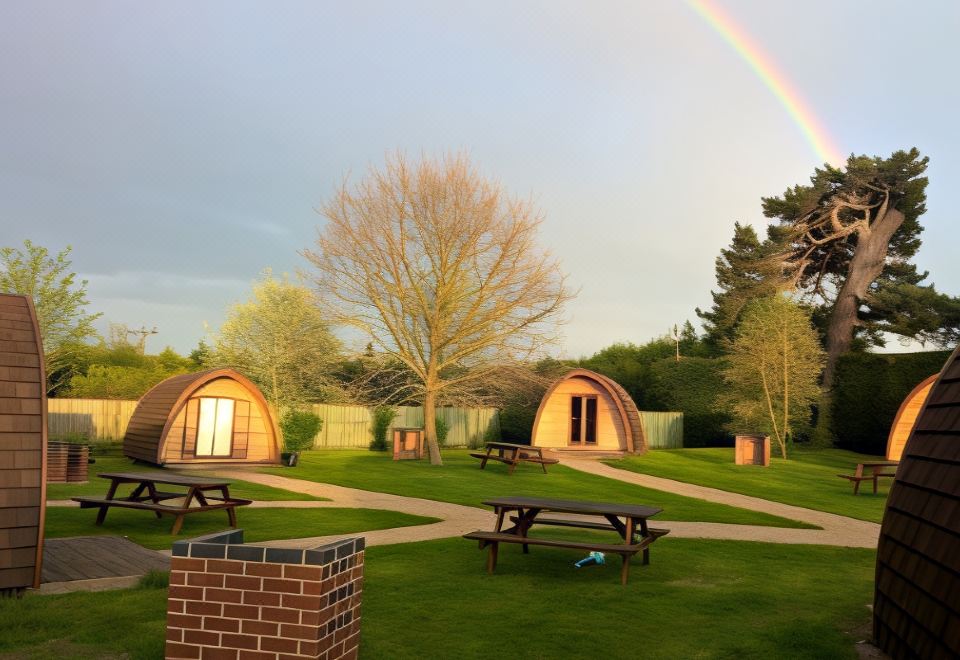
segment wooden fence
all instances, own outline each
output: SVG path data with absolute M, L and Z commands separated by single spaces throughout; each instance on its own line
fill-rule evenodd
M 53 439 L 85 439 L 91 442 L 121 441 L 137 401 L 119 400 L 52 398 L 48 400 L 49 436 Z M 323 420 L 322 429 L 315 439 L 314 448 L 345 448 L 368 447 L 371 440 L 372 415 L 370 409 L 360 406 L 316 404 L 312 408 Z M 487 439 L 498 439 L 500 434 L 498 411 L 493 408 L 437 408 L 437 414 L 448 424 L 447 446 L 479 446 Z M 400 406 L 391 427 L 423 427 L 423 412 L 421 407 Z
M 683 412 L 662 412 L 639 411 L 649 449 L 671 449 L 683 447 Z

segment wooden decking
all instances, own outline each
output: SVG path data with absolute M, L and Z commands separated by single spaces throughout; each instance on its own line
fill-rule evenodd
M 115 577 L 137 576 L 145 574 L 150 570 L 169 570 L 169 558 L 142 547 L 123 537 L 111 536 L 96 536 L 47 539 L 44 546 L 42 583 L 60 582 Z

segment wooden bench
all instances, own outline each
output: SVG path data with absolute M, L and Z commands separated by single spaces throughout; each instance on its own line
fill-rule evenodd
M 101 526 L 108 508 L 115 507 L 153 511 L 158 519 L 163 515 L 171 515 L 176 516 L 170 535 L 177 535 L 182 527 L 184 515 L 192 513 L 223 509 L 227 511 L 230 527 L 237 527 L 235 507 L 250 505 L 252 500 L 237 498 L 232 498 L 228 500 L 220 500 L 213 498 L 207 498 L 207 504 L 196 506 L 175 506 L 144 500 L 109 499 L 87 496 L 79 496 L 71 499 L 80 503 L 80 508 L 100 508 L 96 524 Z M 183 494 L 163 493 L 169 496 L 161 499 L 183 498 Z
M 895 472 L 887 472 L 883 470 L 891 467 L 895 468 L 899 463 L 892 461 L 877 461 L 875 462 L 866 462 L 858 464 L 854 475 L 838 474 L 837 476 L 851 481 L 854 485 L 854 495 L 858 494 L 860 485 L 863 480 L 872 481 L 874 494 L 878 493 L 878 481 L 880 477 L 896 477 Z M 865 470 L 869 470 L 869 473 L 864 474 Z
M 499 543 L 523 544 L 525 551 L 529 545 L 534 545 L 575 549 L 586 551 L 597 551 L 610 554 L 618 554 L 622 556 L 621 582 L 624 586 L 628 580 L 630 560 L 637 552 L 643 551 L 654 541 L 653 537 L 646 537 L 638 543 L 630 544 L 608 544 L 592 542 L 583 542 L 519 536 L 515 534 L 503 532 L 488 532 L 479 530 L 464 535 L 464 538 L 479 541 L 481 550 L 489 545 L 490 551 L 488 557 L 487 567 L 488 573 L 493 574 L 496 565 Z M 645 553 L 645 564 L 650 561 Z
M 580 528 L 618 532 L 621 531 L 608 522 L 597 522 L 585 520 L 579 520 L 551 517 L 553 516 L 539 516 L 535 518 L 534 523 L 540 525 Z M 649 545 L 657 539 L 668 534 L 670 530 L 662 528 L 648 528 L 647 535 L 650 540 L 643 548 L 643 565 L 649 565 Z M 519 523 L 519 518 L 516 516 L 510 516 L 509 521 L 515 524 Z
M 512 474 L 517 465 L 521 462 L 540 464 L 546 474 L 546 465 L 559 463 L 558 459 L 543 457 L 541 448 L 510 443 L 490 442 L 485 445 L 487 452 L 470 452 L 470 456 L 481 460 L 480 468 L 484 469 L 488 461 L 492 460 L 504 463 L 510 466 L 508 474 Z

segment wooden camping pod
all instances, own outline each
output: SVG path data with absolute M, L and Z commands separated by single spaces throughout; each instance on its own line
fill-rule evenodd
M 886 454 L 886 459 L 892 461 L 899 461 L 908 438 L 913 428 L 921 409 L 929 394 L 939 374 L 933 374 L 917 385 L 907 396 L 901 404 L 892 423 L 888 439 Z
M 237 372 L 229 369 L 215 369 L 201 372 L 174 376 L 156 385 L 141 398 L 129 422 L 123 443 L 124 456 L 159 465 L 197 463 L 276 463 L 280 461 L 279 450 L 280 434 L 270 408 L 257 386 Z
M 894 658 L 916 658 L 943 659 L 960 657 L 960 493 L 960 352 L 960 348 L 951 355 L 927 397 L 905 447 L 888 497 L 878 545 L 873 622 L 874 638 L 879 647 Z
M 47 420 L 46 386 L 42 344 L 36 315 L 31 299 L 26 296 L 0 294 L 0 592 L 39 586 L 42 560 L 44 521 Z
M 636 404 L 622 386 L 604 375 L 585 369 L 574 369 L 558 379 L 548 388 L 539 405 L 531 436 L 531 445 L 560 449 L 590 449 L 646 453 L 647 447 L 643 427 Z M 592 423 L 587 406 L 592 407 L 593 419 Z

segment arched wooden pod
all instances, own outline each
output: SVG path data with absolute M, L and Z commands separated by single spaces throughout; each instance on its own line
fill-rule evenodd
M 887 460 L 896 461 L 900 460 L 905 445 L 923 405 L 939 374 L 933 374 L 917 385 L 906 397 L 899 408 L 892 424 L 888 439 L 886 454 Z
M 42 559 L 45 500 L 45 485 L 47 426 L 46 386 L 42 344 L 37 318 L 31 299 L 26 296 L 0 294 L 0 591 L 39 587 Z
M 278 463 L 280 436 L 274 416 L 261 392 L 252 382 L 238 372 L 228 369 L 214 369 L 202 372 L 173 376 L 156 385 L 141 398 L 130 420 L 123 440 L 123 451 L 126 456 L 158 465 L 194 463 Z M 204 400 L 215 400 L 211 433 L 228 433 L 230 438 L 221 438 L 210 452 L 203 450 L 207 415 Z M 225 408 L 220 402 L 230 402 L 228 418 L 221 420 L 216 411 Z
M 875 641 L 879 647 L 894 658 L 954 659 L 960 656 L 960 352 L 960 348 L 951 355 L 931 390 L 906 444 L 888 498 L 878 546 L 873 623 Z
M 532 432 L 531 445 L 543 447 L 575 449 L 577 448 L 645 453 L 647 448 L 642 422 L 636 405 L 624 388 L 607 376 L 585 369 L 574 369 L 555 381 L 544 395 L 538 408 Z M 597 398 L 596 443 L 571 443 L 571 398 L 576 396 Z

